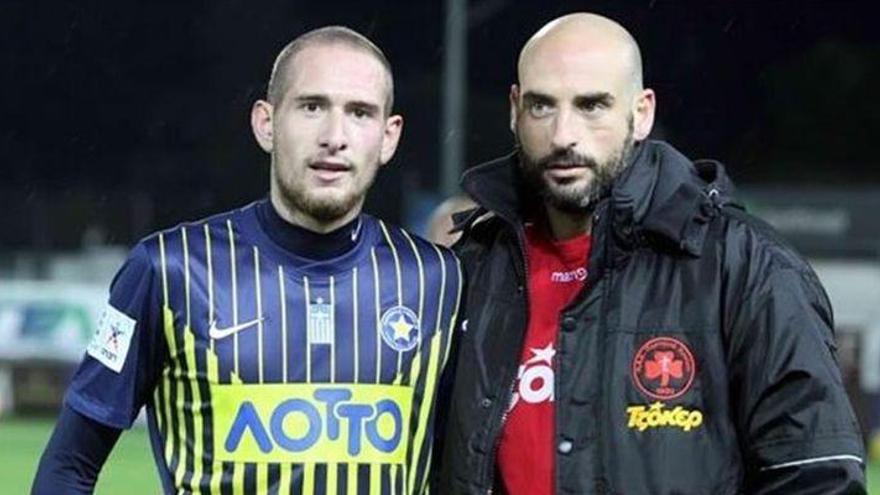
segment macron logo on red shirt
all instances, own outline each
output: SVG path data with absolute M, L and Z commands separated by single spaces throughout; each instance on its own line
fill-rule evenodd
M 555 283 L 566 283 L 578 281 L 579 282 L 586 280 L 588 272 L 586 268 L 582 267 L 569 271 L 555 271 L 551 273 L 551 281 Z

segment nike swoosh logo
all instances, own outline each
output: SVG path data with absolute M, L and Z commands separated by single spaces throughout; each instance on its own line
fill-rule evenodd
M 356 242 L 362 225 L 362 219 L 360 218 L 359 217 L 357 226 L 353 230 L 351 233 L 351 240 L 352 242 Z
M 209 336 L 214 340 L 222 339 L 261 322 L 265 318 L 261 317 L 253 320 L 232 326 L 223 328 L 219 328 L 216 323 L 216 321 L 212 322 L 209 328 Z

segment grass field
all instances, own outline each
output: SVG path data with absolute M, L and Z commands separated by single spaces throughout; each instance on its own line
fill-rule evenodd
M 29 494 L 30 487 L 41 452 L 50 435 L 53 423 L 53 419 L 26 420 L 22 419 L 0 419 L 0 492 L 7 494 Z M 148 441 L 146 428 L 136 427 L 123 435 L 102 471 L 96 490 L 97 495 L 152 495 L 160 493 L 160 487 Z M 880 462 L 868 466 L 869 494 L 880 495 Z
M 868 490 L 869 494 L 880 495 L 880 461 L 876 461 L 872 464 L 868 464 Z
M 25 420 L 2 418 L 0 423 L 0 491 L 4 494 L 26 494 L 30 492 L 30 488 L 39 458 L 51 432 L 54 419 Z M 95 493 L 101 495 L 153 495 L 161 493 L 155 465 L 149 445 L 146 427 L 137 427 L 123 434 L 102 471 Z

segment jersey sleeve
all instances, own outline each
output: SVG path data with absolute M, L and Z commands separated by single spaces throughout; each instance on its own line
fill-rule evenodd
M 107 427 L 79 414 L 68 407 L 64 407 L 39 463 L 31 491 L 31 495 L 47 495 L 64 494 L 69 495 L 92 494 L 101 469 L 120 436 L 121 430 Z
M 83 360 L 73 378 L 65 398 L 65 404 L 81 414 L 107 426 L 121 429 L 130 427 L 155 385 L 163 364 L 165 352 L 161 328 L 161 306 L 160 295 L 161 285 L 146 247 L 142 242 L 134 248 L 111 284 L 109 300 L 100 318 Z
M 742 340 L 731 362 L 732 387 L 740 430 L 744 438 L 749 493 L 864 493 L 864 454 L 858 426 L 846 394 L 836 360 L 830 307 L 818 281 L 792 269 L 771 269 L 756 288 L 755 294 L 743 304 Z

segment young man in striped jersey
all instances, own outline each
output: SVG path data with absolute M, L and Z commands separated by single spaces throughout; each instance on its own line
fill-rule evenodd
M 160 232 L 139 242 L 112 283 L 109 302 L 85 358 L 70 387 L 59 422 L 43 456 L 34 486 L 34 493 L 91 493 L 101 466 L 122 430 L 130 426 L 142 405 L 146 405 L 151 441 L 164 490 L 169 493 L 417 494 L 425 492 L 433 432 L 433 405 L 439 377 L 448 355 L 462 288 L 461 269 L 453 254 L 361 212 L 364 197 L 377 172 L 395 154 L 403 119 L 392 114 L 393 84 L 390 66 L 381 51 L 362 35 L 343 27 L 326 27 L 299 36 L 277 56 L 266 98 L 254 104 L 251 121 L 258 144 L 271 155 L 271 184 L 269 198 L 229 212 Z

